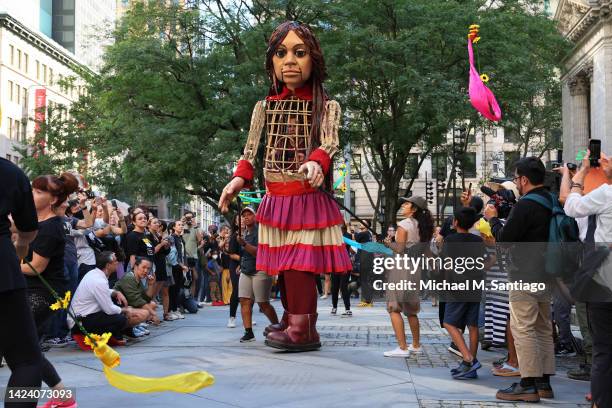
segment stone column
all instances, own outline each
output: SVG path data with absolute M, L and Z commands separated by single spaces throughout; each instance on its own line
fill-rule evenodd
M 574 162 L 578 151 L 584 150 L 588 147 L 589 139 L 589 118 L 590 114 L 589 109 L 590 86 L 589 81 L 584 75 L 578 75 L 571 79 L 568 84 L 572 98 L 572 132 L 571 136 L 573 148 L 572 151 L 564 152 L 564 160 L 568 162 Z

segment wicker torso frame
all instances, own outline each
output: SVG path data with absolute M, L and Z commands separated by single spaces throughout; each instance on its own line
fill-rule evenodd
M 311 124 L 312 102 L 298 99 L 287 99 L 276 101 L 269 101 L 266 110 L 266 126 L 267 134 L 264 158 L 264 170 L 269 175 L 275 173 L 285 175 L 296 175 L 299 168 L 311 152 L 311 143 L 310 132 Z

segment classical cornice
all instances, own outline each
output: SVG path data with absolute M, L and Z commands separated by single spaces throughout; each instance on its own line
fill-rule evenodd
M 557 22 L 559 31 L 568 39 L 573 42 L 578 42 L 590 28 L 594 25 L 601 19 L 610 17 L 612 7 L 611 0 L 581 0 L 561 0 L 554 17 Z
M 4 13 L 0 13 L 0 26 L 5 28 L 51 57 L 69 67 L 76 66 L 91 71 L 86 65 L 76 59 L 74 55 L 70 53 L 58 44 L 48 39 L 44 36 L 30 29 L 20 22 L 8 14 Z

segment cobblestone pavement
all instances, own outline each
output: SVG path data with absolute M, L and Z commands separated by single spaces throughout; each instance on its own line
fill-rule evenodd
M 473 401 L 452 401 L 430 400 L 420 400 L 419 403 L 421 408 L 495 408 L 493 407 L 502 408 L 507 408 L 531 406 L 527 404 L 509 403 L 502 403 L 504 402 L 497 403 Z M 555 407 L 560 407 L 575 408 L 573 407 L 585 408 L 590 407 L 590 404 L 556 404 Z
M 117 369 L 123 373 L 156 377 L 194 370 L 206 370 L 216 377 L 215 385 L 190 394 L 157 393 L 149 394 L 134 394 L 120 391 L 110 386 L 103 375 L 99 361 L 92 354 L 80 351 L 74 346 L 51 350 L 45 355 L 55 366 L 66 385 L 78 388 L 77 396 L 80 406 L 91 408 L 121 407 L 176 408 L 303 408 L 321 407 L 382 408 L 519 407 L 526 405 L 498 402 L 495 398 L 495 391 L 510 384 L 512 380 L 492 376 L 488 368 L 506 352 L 503 348 L 480 351 L 478 356 L 483 366 L 476 381 L 455 381 L 448 372 L 460 359 L 447 351 L 449 336 L 438 324 L 437 311 L 424 301 L 419 315 L 424 353 L 404 359 L 383 357 L 383 351 L 395 348 L 397 344 L 383 301 L 370 308 L 355 308 L 352 319 L 331 315 L 328 300 L 319 302 L 318 328 L 324 346 L 319 351 L 307 353 L 282 353 L 264 346 L 262 332 L 267 320 L 257 311 L 254 317 L 258 324 L 254 329 L 256 341 L 252 343 L 239 343 L 242 333 L 240 317 L 234 329 L 227 328 L 228 307 L 206 307 L 195 315 L 188 315 L 185 320 L 164 323 L 158 327 L 150 327 L 151 334 L 116 350 L 121 353 L 121 366 Z M 557 375 L 553 380 L 556 400 L 542 400 L 538 407 L 570 408 L 587 407 L 583 399 L 589 384 L 566 379 L 565 370 L 578 364 L 578 358 L 557 359 Z M 10 372 L 4 366 L 0 371 L 0 384 L 6 384 Z M 279 312 L 281 302 L 272 302 Z

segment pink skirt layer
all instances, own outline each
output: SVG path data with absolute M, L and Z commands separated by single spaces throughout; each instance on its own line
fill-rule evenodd
M 340 226 L 345 223 L 336 203 L 322 192 L 321 191 L 289 196 L 274 196 L 267 193 L 257 211 L 257 219 L 259 223 L 259 241 L 257 255 L 257 269 L 274 276 L 285 270 L 298 270 L 317 274 L 326 273 L 345 273 L 352 270 L 352 265 L 343 241 Z
M 330 226 L 343 224 L 344 220 L 335 202 L 323 192 L 315 191 L 316 192 L 287 196 L 275 196 L 267 194 L 264 197 L 257 211 L 257 220 L 260 225 L 264 225 L 285 230 L 300 230 L 305 229 L 309 230 L 325 228 Z

